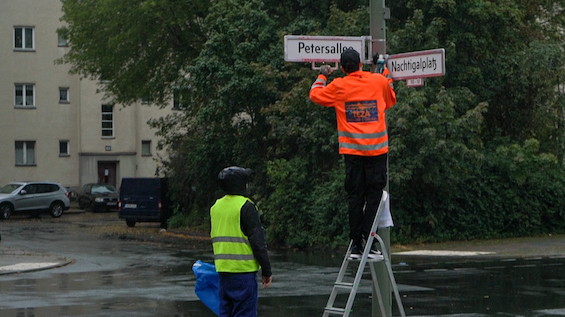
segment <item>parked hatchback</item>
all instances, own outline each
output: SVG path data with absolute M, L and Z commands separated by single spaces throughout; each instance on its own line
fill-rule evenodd
M 101 211 L 110 211 L 112 210 L 117 211 L 118 207 L 118 203 L 119 195 L 118 191 L 113 185 L 107 184 L 85 184 L 78 196 L 78 204 L 80 209 L 90 208 L 92 212 Z
M 57 183 L 51 182 L 11 182 L 0 189 L 0 218 L 6 220 L 14 213 L 20 212 L 39 211 L 48 211 L 52 217 L 60 217 L 64 211 L 69 209 L 70 203 L 68 196 L 68 192 L 64 187 Z

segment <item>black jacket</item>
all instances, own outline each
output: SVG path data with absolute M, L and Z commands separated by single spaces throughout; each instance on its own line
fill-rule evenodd
M 267 247 L 264 230 L 261 224 L 257 209 L 253 203 L 247 201 L 241 209 L 240 222 L 240 226 L 243 233 L 247 236 L 255 258 L 261 266 L 262 270 L 262 275 L 268 277 L 272 275 L 270 260 L 269 259 Z

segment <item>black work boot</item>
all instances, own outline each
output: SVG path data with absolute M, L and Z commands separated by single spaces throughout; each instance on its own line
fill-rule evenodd
M 353 239 L 353 242 L 351 247 L 351 251 L 350 258 L 353 259 L 360 259 L 362 255 L 363 249 L 362 239 Z

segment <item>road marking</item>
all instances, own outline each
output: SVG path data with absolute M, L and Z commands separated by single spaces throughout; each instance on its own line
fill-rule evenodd
M 414 255 L 437 256 L 474 256 L 481 255 L 496 254 L 493 252 L 469 251 L 459 251 L 439 250 L 416 250 L 414 251 L 396 252 L 395 255 Z

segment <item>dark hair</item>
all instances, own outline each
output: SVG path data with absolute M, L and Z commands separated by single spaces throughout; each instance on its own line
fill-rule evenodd
M 341 65 L 343 69 L 346 73 L 350 73 L 359 70 L 360 59 L 360 55 L 359 54 L 356 50 L 352 49 L 348 49 L 344 51 L 343 51 L 341 55 Z

